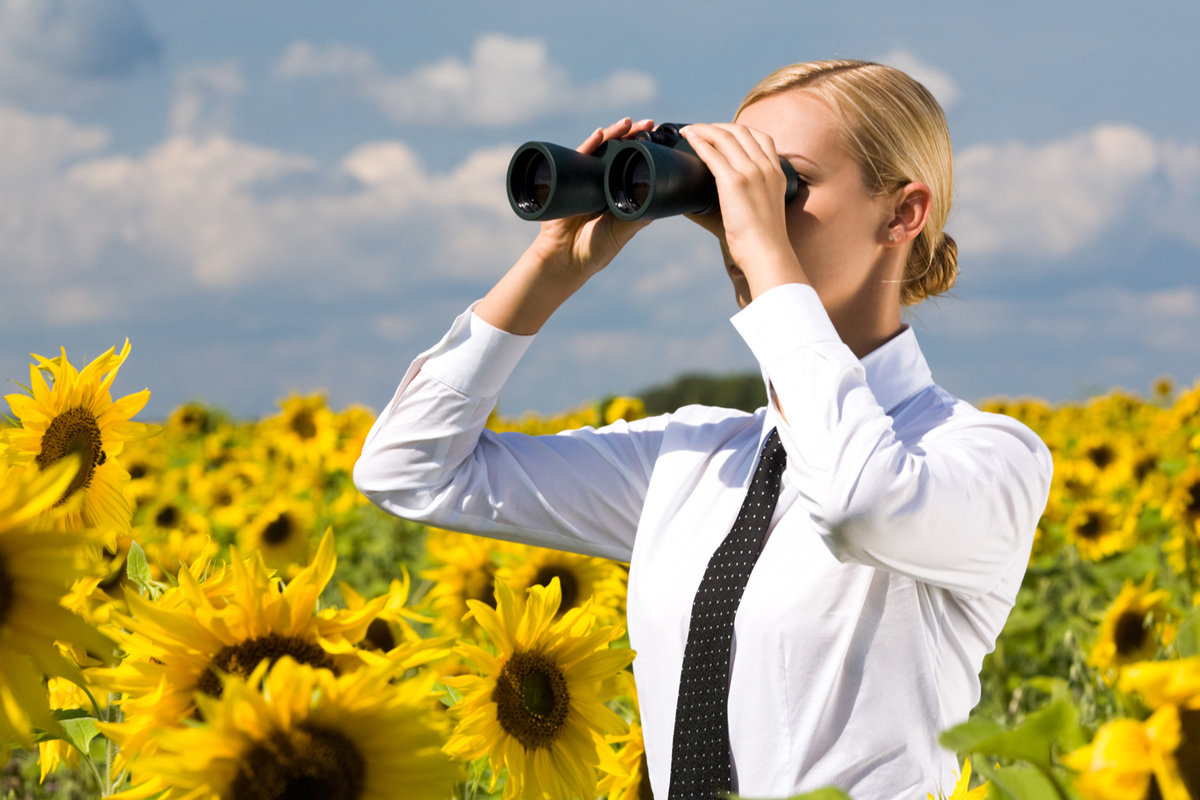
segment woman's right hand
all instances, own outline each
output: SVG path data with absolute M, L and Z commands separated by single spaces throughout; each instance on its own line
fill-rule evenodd
M 549 220 L 542 223 L 538 235 L 529 248 L 529 253 L 539 259 L 545 268 L 559 277 L 575 279 L 582 283 L 608 265 L 637 231 L 649 224 L 649 220 L 631 222 L 618 219 L 609 210 L 596 214 Z M 643 120 L 635 123 L 628 117 L 604 128 L 598 128 L 577 148 L 580 153 L 593 153 L 605 141 L 632 137 L 640 132 L 653 129 L 653 120 Z
M 475 314 L 488 323 L 502 330 L 525 335 L 536 333 L 565 300 L 608 264 L 637 231 L 650 222 L 644 221 L 631 222 L 619 220 L 608 210 L 601 213 L 543 222 L 535 240 L 512 267 L 475 307 Z M 603 141 L 630 137 L 653 126 L 651 119 L 635 123 L 626 118 L 591 134 L 578 149 L 584 153 L 593 153 Z

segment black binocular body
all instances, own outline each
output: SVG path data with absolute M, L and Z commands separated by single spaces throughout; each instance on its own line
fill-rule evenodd
M 507 196 L 515 213 L 525 219 L 539 221 L 609 211 L 622 220 L 652 219 L 688 213 L 702 214 L 719 210 L 718 194 L 712 174 L 679 132 L 683 124 L 663 123 L 652 130 L 641 132 L 631 139 L 605 140 L 593 154 L 587 154 L 547 142 L 528 142 L 517 149 L 508 165 Z M 788 183 L 784 201 L 789 202 L 799 193 L 799 179 L 789 162 L 779 159 Z

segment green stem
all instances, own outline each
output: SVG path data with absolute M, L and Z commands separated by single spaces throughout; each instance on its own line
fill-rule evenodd
M 123 782 L 124 778 L 124 771 L 114 779 L 113 771 L 115 758 L 119 748 L 111 738 L 106 735 L 105 762 L 105 772 L 103 785 L 106 796 L 115 793 L 118 781 Z M 118 701 L 120 696 L 115 692 L 109 692 L 108 704 L 104 711 L 104 722 L 118 722 L 122 719 Z
M 1055 777 L 1049 765 L 1037 764 L 1036 767 L 1040 771 L 1053 787 L 1060 800 L 1071 800 L 1071 799 Z

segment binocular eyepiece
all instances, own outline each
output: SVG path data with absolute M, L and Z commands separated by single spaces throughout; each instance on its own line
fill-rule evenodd
M 641 132 L 631 139 L 607 140 L 591 155 L 547 142 L 528 142 L 517 149 L 509 163 L 507 179 L 508 198 L 515 213 L 524 219 L 539 221 L 609 211 L 622 220 L 652 219 L 688 213 L 702 214 L 716 211 L 720 205 L 713 175 L 680 134 L 682 124 L 662 123 L 653 130 Z M 788 182 L 784 201 L 789 202 L 799 193 L 799 179 L 788 161 L 779 159 Z

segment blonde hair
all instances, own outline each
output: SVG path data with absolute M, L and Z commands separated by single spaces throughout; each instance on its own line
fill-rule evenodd
M 851 154 L 859 164 L 868 187 L 878 194 L 890 194 L 917 180 L 928 185 L 932 195 L 931 208 L 924 229 L 915 237 L 903 274 L 900 302 L 910 306 L 929 296 L 943 294 L 951 288 L 958 273 L 956 243 L 943 231 L 953 198 L 953 161 L 949 132 L 941 106 L 925 87 L 899 69 L 864 61 L 840 60 L 801 63 L 783 67 L 760 81 L 744 98 L 737 113 L 758 100 L 792 89 L 803 89 L 824 101 L 841 120 Z

